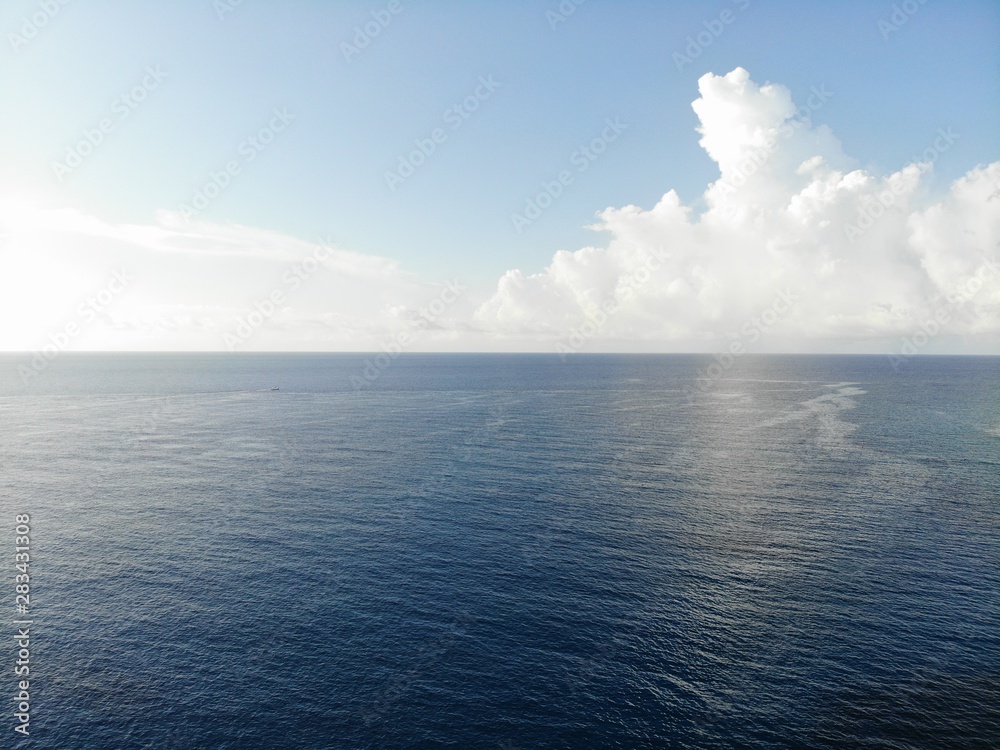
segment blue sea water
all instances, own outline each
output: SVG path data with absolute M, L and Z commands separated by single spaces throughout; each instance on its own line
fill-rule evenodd
M 62 355 L 25 384 L 17 369 L 28 357 L 0 356 L 0 559 L 5 649 L 0 649 L 0 746 L 34 748 L 497 748 L 1000 748 L 1000 358 L 915 357 L 894 372 L 885 357 L 748 356 L 692 391 L 712 359 L 690 356 L 402 355 L 355 390 L 367 357 L 355 355 Z M 15 734 L 14 516 L 31 514 L 31 737 Z

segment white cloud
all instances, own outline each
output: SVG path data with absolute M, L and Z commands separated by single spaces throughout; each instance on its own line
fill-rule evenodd
M 660 247 L 669 259 L 611 315 L 590 344 L 595 351 L 611 339 L 657 340 L 664 350 L 701 348 L 724 339 L 772 302 L 778 290 L 791 290 L 800 300 L 771 330 L 762 348 L 822 350 L 851 339 L 860 348 L 912 332 L 947 294 L 978 271 L 985 284 L 944 327 L 944 333 L 980 336 L 979 346 L 1000 343 L 1000 273 L 982 273 L 984 258 L 995 258 L 1000 240 L 1000 162 L 972 170 L 939 201 L 929 201 L 926 182 L 933 165 L 916 163 L 884 177 L 855 167 L 827 127 L 813 125 L 809 117 L 832 95 L 822 87 L 813 88 L 803 106 L 796 107 L 787 88 L 773 84 L 758 86 L 739 68 L 724 76 L 704 75 L 699 82 L 701 97 L 692 105 L 700 120 L 700 143 L 718 165 L 721 177 L 705 190 L 706 211 L 698 215 L 670 190 L 652 210 L 632 206 L 604 209 L 595 228 L 611 233 L 608 247 L 557 253 L 548 267 L 536 274 L 509 271 L 475 316 L 479 324 L 497 336 L 547 338 L 593 317 L 592 308 L 613 294 L 616 281 L 636 271 L 646 250 Z M 927 153 L 932 157 L 950 147 L 948 132 L 932 134 Z
M 700 143 L 719 168 L 719 179 L 706 187 L 700 212 L 683 204 L 672 189 L 651 209 L 630 206 L 603 209 L 594 228 L 610 234 L 607 246 L 557 252 L 542 272 L 507 271 L 492 291 L 470 289 L 432 317 L 420 310 L 441 295 L 444 280 L 422 280 L 392 260 L 329 247 L 308 277 L 293 287 L 286 275 L 319 245 L 255 227 L 183 222 L 175 212 L 163 211 L 152 224 L 113 224 L 73 209 L 44 207 L 25 199 L 0 198 L 0 350 L 34 350 L 79 317 L 79 306 L 106 284 L 113 271 L 125 268 L 135 280 L 85 326 L 70 349 L 225 349 L 224 336 L 276 289 L 285 298 L 241 349 L 374 350 L 404 331 L 413 331 L 410 350 L 551 350 L 585 322 L 600 320 L 586 332 L 584 350 L 690 351 L 719 348 L 784 292 L 798 299 L 760 338 L 757 350 L 851 350 L 885 352 L 934 314 L 957 289 L 964 295 L 933 345 L 973 351 L 996 351 L 1000 344 L 1000 270 L 984 274 L 984 259 L 1000 255 L 1000 162 L 975 168 L 940 197 L 930 198 L 931 164 L 913 164 L 885 176 L 857 168 L 828 128 L 810 120 L 833 94 L 818 85 L 797 105 L 783 85 L 758 86 L 739 68 L 724 76 L 706 75 L 699 80 L 700 98 L 692 104 L 700 120 Z M 928 158 L 950 148 L 950 133 L 929 134 Z M 974 290 L 967 284 L 978 273 Z
M 66 349 L 226 349 L 226 335 L 276 291 L 282 300 L 240 349 L 372 349 L 419 314 L 420 309 L 440 294 L 441 283 L 423 281 L 390 259 L 351 252 L 321 241 L 309 242 L 266 230 L 207 222 L 179 223 L 171 213 L 161 213 L 158 224 L 118 226 L 74 210 L 41 207 L 26 201 L 0 201 L 0 225 L 5 233 L 0 252 L 0 350 L 38 350 L 70 324 L 80 329 Z M 418 335 L 416 345 L 432 348 L 437 340 L 453 339 L 455 311 L 450 311 Z M 107 305 L 88 303 L 108 283 L 114 272 L 124 270 L 133 281 Z

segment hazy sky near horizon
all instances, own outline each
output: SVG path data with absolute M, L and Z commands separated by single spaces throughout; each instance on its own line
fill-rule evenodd
M 716 2 L 348 2 L 232 0 L 124 1 L 13 0 L 0 8 L 0 351 L 85 350 L 719 351 L 737 343 L 750 351 L 897 352 L 1000 353 L 1000 243 L 1000 5 L 985 0 L 815 3 L 720 0 Z

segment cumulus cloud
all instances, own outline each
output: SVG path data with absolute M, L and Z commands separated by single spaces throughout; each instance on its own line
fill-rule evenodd
M 257 312 L 259 323 L 238 349 L 311 350 L 374 350 L 406 340 L 409 350 L 553 350 L 573 336 L 579 350 L 716 351 L 740 336 L 751 351 L 894 351 L 902 340 L 933 320 L 934 350 L 996 351 L 1000 346 L 1000 265 L 989 265 L 1000 253 L 1000 162 L 974 168 L 939 196 L 931 192 L 932 161 L 955 140 L 947 129 L 932 135 L 920 161 L 883 176 L 858 167 L 828 128 L 811 120 L 833 95 L 820 85 L 794 101 L 788 89 L 776 84 L 758 85 L 739 67 L 726 75 L 703 75 L 693 107 L 700 121 L 695 137 L 720 170 L 694 209 L 670 189 L 651 209 L 632 205 L 602 210 L 593 228 L 609 234 L 607 245 L 558 252 L 541 272 L 507 271 L 492 288 L 455 290 L 454 279 L 423 280 L 394 261 L 252 227 L 183 220 L 176 212 L 163 211 L 149 224 L 115 224 L 73 209 L 46 207 L 21 198 L 0 199 L 0 350 L 37 350 L 70 324 L 81 324 L 68 349 L 226 349 L 240 322 Z M 134 281 L 91 314 L 80 309 L 124 268 Z M 258 307 L 277 291 L 281 299 L 267 316 Z
M 549 266 L 535 275 L 512 269 L 500 280 L 494 294 L 476 310 L 476 323 L 496 337 L 552 339 L 591 320 L 590 350 L 612 340 L 653 341 L 663 350 L 711 348 L 732 337 L 782 292 L 797 298 L 761 339 L 762 349 L 826 351 L 836 342 L 886 342 L 909 333 L 947 306 L 941 334 L 972 337 L 981 345 L 1000 342 L 1000 266 L 990 266 L 1000 243 L 1000 162 L 974 168 L 942 197 L 931 199 L 928 183 L 936 156 L 949 148 L 955 137 L 945 129 L 933 135 L 921 161 L 884 176 L 856 167 L 827 126 L 814 126 L 810 117 L 833 95 L 822 87 L 813 88 L 798 106 L 785 86 L 754 84 L 746 70 L 739 68 L 723 76 L 708 74 L 699 79 L 700 97 L 692 105 L 699 118 L 700 144 L 718 166 L 720 175 L 704 192 L 705 209 L 697 213 L 670 190 L 652 209 L 629 206 L 603 210 L 594 228 L 611 234 L 607 247 L 557 252 Z M 613 314 L 595 312 L 603 305 Z M 655 249 L 659 261 L 648 261 Z

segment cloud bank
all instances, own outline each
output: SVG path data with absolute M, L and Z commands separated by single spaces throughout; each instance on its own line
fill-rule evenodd
M 401 268 L 395 260 L 347 251 L 326 240 L 308 242 L 268 230 L 200 221 L 186 223 L 177 212 L 160 212 L 157 223 L 148 225 L 112 224 L 74 210 L 43 209 L 22 201 L 0 201 L 0 351 L 37 351 L 55 345 L 58 350 L 369 350 L 389 333 L 415 328 L 427 347 L 456 338 L 456 305 L 432 314 L 425 308 L 441 295 L 447 280 L 428 282 Z
M 852 341 L 855 349 L 867 350 L 912 333 L 938 313 L 938 337 L 959 336 L 994 349 L 1000 340 L 1000 268 L 989 263 L 1000 254 L 1000 161 L 973 169 L 937 201 L 929 200 L 927 182 L 935 159 L 956 140 L 945 129 L 933 135 L 920 161 L 884 177 L 856 167 L 826 126 L 813 126 L 809 116 L 833 94 L 817 87 L 799 107 L 783 85 L 755 85 L 746 70 L 738 68 L 725 76 L 707 74 L 699 80 L 700 97 L 692 105 L 700 120 L 700 144 L 719 167 L 720 177 L 704 191 L 705 210 L 698 214 L 671 190 L 651 209 L 629 206 L 603 210 L 594 228 L 611 234 L 607 246 L 557 253 L 548 267 L 535 275 L 512 269 L 500 280 L 493 296 L 476 311 L 476 322 L 497 336 L 557 338 L 592 321 L 584 349 L 597 350 L 603 340 L 653 342 L 665 350 L 717 348 L 770 306 L 781 292 L 798 298 L 759 338 L 763 350 L 837 350 Z M 619 282 L 632 277 L 648 266 L 648 279 L 624 295 Z M 647 258 L 655 250 L 663 259 L 651 267 Z M 596 314 L 611 299 L 613 314 Z
M 393 261 L 255 228 L 185 220 L 176 213 L 163 212 L 149 225 L 112 224 L 74 210 L 42 208 L 11 198 L 0 202 L 0 349 L 36 351 L 73 323 L 78 329 L 66 349 L 120 349 L 373 351 L 389 344 L 410 350 L 719 351 L 738 339 L 751 351 L 897 351 L 917 333 L 927 351 L 1000 352 L 1000 162 L 974 168 L 941 195 L 932 196 L 933 161 L 956 141 L 946 128 L 932 135 L 918 161 L 885 176 L 858 167 L 827 127 L 814 125 L 811 118 L 834 94 L 818 86 L 797 104 L 783 85 L 757 85 L 741 67 L 725 75 L 703 75 L 693 107 L 699 119 L 699 143 L 720 170 L 696 206 L 686 206 L 672 189 L 649 209 L 632 205 L 602 210 L 593 228 L 611 237 L 605 245 L 558 252 L 540 273 L 511 269 L 494 286 L 467 289 L 454 279 L 422 280 Z M 131 280 L 104 303 L 87 304 L 118 272 Z

